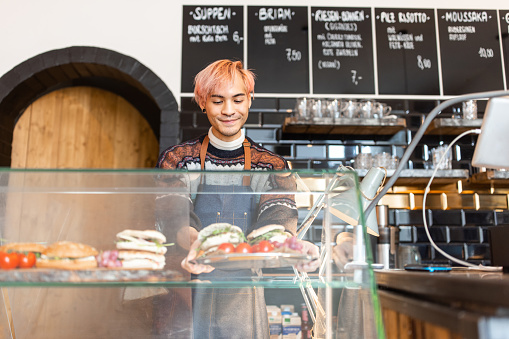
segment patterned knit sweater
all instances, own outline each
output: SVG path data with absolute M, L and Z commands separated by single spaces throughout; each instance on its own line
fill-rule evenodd
M 297 189 L 294 177 L 287 172 L 275 173 L 278 171 L 290 169 L 284 158 L 266 149 L 247 138 L 251 145 L 251 180 L 250 185 L 254 192 L 265 192 L 259 196 L 257 220 L 252 228 L 256 228 L 270 224 L 281 224 L 294 235 L 296 231 L 297 219 L 297 210 L 293 193 Z M 244 148 L 240 147 L 234 150 L 221 150 L 209 144 L 205 160 L 205 171 L 228 171 L 229 175 L 205 175 L 203 179 L 198 175 L 193 175 L 191 171 L 200 171 L 200 149 L 205 135 L 168 148 L 161 154 L 156 167 L 161 169 L 176 170 L 184 170 L 188 175 L 181 176 L 178 184 L 189 189 L 189 196 L 192 202 L 193 195 L 196 191 L 200 182 L 217 185 L 241 185 L 244 173 L 235 174 L 230 172 L 244 170 Z M 200 230 L 201 225 L 192 225 Z M 174 182 L 166 185 L 175 186 Z M 272 190 L 275 194 L 269 194 Z

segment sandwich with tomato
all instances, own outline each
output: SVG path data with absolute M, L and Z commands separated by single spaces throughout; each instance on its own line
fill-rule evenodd
M 303 246 L 301 242 L 294 236 L 293 236 L 285 230 L 284 226 L 273 224 L 254 229 L 247 237 L 248 242 L 253 246 L 253 252 L 266 252 L 270 251 L 288 253 L 301 253 Z
M 4 269 L 17 268 L 15 267 L 24 268 L 31 268 L 35 266 L 36 260 L 40 256 L 42 251 L 47 247 L 41 243 L 37 243 L 25 242 L 21 243 L 15 242 L 17 243 L 8 243 L 0 246 L 0 268 Z M 4 257 L 8 257 L 7 259 Z
M 20 253 L 31 252 L 37 255 L 38 253 L 39 255 L 48 247 L 40 243 L 31 243 L 27 242 L 19 243 L 15 242 L 17 243 L 8 243 L 1 246 L 0 247 L 0 251 L 7 252 L 13 252 Z
M 202 243 L 198 249 L 198 257 L 205 255 L 210 255 L 218 252 L 219 246 L 226 243 L 235 246 L 241 243 L 245 242 L 246 238 L 242 231 L 242 229 L 237 226 L 226 223 L 214 223 L 202 229 L 198 234 L 198 239 Z
M 36 267 L 41 268 L 65 269 L 72 270 L 83 270 L 97 267 L 96 255 L 99 253 L 95 248 L 85 244 L 67 241 L 59 241 L 49 246 L 41 252 L 41 257 L 36 260 Z
M 267 225 L 254 230 L 247 235 L 247 239 L 250 244 L 253 245 L 257 244 L 263 240 L 268 241 L 272 243 L 276 242 L 283 243 L 292 235 L 290 233 L 286 232 L 284 226 L 280 225 L 273 224 L 271 225 Z

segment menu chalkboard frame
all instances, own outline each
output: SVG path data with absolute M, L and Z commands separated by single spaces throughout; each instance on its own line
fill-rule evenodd
M 193 6 L 183 5 L 182 53 L 181 88 L 181 92 L 194 92 L 194 86 L 193 82 L 196 74 L 212 62 L 221 59 L 244 60 L 244 13 L 243 6 Z
M 502 64 L 498 26 L 498 10 L 488 10 L 438 9 L 437 14 L 443 91 L 443 95 L 459 95 L 469 93 L 504 89 Z M 481 53 L 483 49 L 487 51 L 492 51 L 489 56 L 483 57 Z M 449 26 L 449 22 L 454 26 Z
M 375 87 L 372 30 L 371 7 L 323 7 L 311 7 L 312 33 L 312 58 L 313 94 L 375 94 Z
M 310 86 L 308 30 L 308 6 L 247 6 L 248 13 L 247 18 L 248 24 L 247 61 L 247 67 L 253 70 L 257 77 L 255 90 L 259 93 L 271 93 L 278 89 L 277 93 L 298 93 L 307 94 L 310 90 Z
M 375 22 L 377 53 L 378 88 L 379 94 L 414 95 L 440 95 L 440 83 L 437 40 L 435 25 L 435 11 L 431 9 L 380 8 L 375 8 Z

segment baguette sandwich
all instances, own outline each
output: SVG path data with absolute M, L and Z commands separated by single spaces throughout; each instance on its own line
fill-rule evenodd
M 84 270 L 97 267 L 97 263 L 96 256 L 99 252 L 94 248 L 84 244 L 67 241 L 61 241 L 53 244 L 48 247 L 41 252 L 41 257 L 36 259 L 36 267 L 39 268 L 67 269 L 68 270 Z
M 39 255 L 48 247 L 40 243 L 29 243 L 25 242 L 23 243 L 10 243 L 0 246 L 0 251 L 7 252 L 11 252 L 22 253 L 31 252 Z

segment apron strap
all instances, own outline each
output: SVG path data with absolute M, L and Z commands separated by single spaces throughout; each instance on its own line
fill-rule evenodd
M 251 151 L 250 147 L 251 145 L 249 141 L 248 141 L 246 137 L 243 143 L 245 163 L 244 166 L 244 170 L 248 171 L 251 170 Z M 205 159 L 209 143 L 209 138 L 207 134 L 202 143 L 200 150 L 200 162 L 202 172 L 205 168 Z M 245 175 L 243 178 L 243 186 L 250 186 L 250 175 Z
M 202 143 L 200 151 L 200 156 L 201 170 L 203 171 L 205 168 L 205 159 L 208 147 L 209 142 L 209 138 L 208 135 L 206 135 Z
M 251 148 L 250 150 L 251 144 L 246 138 L 243 142 L 245 162 L 244 166 L 244 170 L 249 171 L 251 170 Z M 250 175 L 244 175 L 243 180 L 243 186 L 250 186 L 250 179 L 251 179 Z

